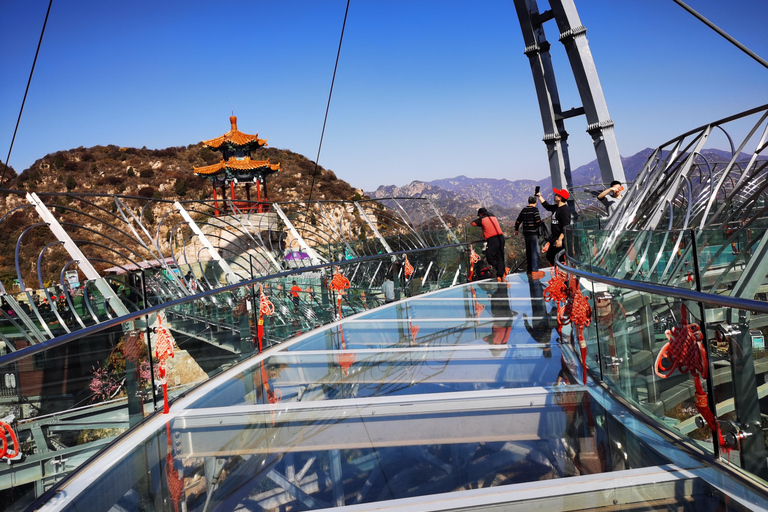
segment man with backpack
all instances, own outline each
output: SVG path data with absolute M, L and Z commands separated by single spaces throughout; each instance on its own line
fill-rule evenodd
M 482 228 L 483 236 L 486 242 L 486 259 L 496 272 L 496 278 L 498 282 L 503 281 L 506 271 L 504 247 L 505 243 L 505 238 L 497 218 L 485 208 L 480 208 L 478 211 L 479 218 L 473 221 L 470 225 Z
M 528 205 L 522 209 L 516 220 L 514 234 L 518 236 L 520 224 L 522 224 L 525 243 L 527 266 L 527 273 L 534 277 L 538 277 L 539 267 L 539 246 L 538 239 L 541 222 L 539 212 L 536 206 L 537 199 L 536 196 L 529 196 L 528 201 Z

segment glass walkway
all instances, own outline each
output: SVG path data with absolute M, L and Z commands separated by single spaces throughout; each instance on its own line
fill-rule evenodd
M 635 407 L 585 377 L 568 326 L 559 334 L 556 309 L 542 297 L 549 276 L 537 281 L 518 274 L 501 283 L 480 282 L 460 285 L 381 306 L 296 337 L 248 359 L 188 392 L 173 403 L 168 414 L 155 414 L 127 432 L 41 500 L 39 510 L 119 511 L 314 510 L 343 507 L 347 510 L 623 510 L 767 510 L 766 498 L 736 474 L 723 471 L 704 452 L 646 421 Z

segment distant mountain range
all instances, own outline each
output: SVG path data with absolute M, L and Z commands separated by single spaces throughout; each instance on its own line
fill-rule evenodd
M 374 191 L 364 193 L 372 198 L 391 197 L 429 197 L 441 208 L 442 213 L 459 217 L 466 216 L 468 212 L 472 213 L 481 206 L 487 207 L 499 216 L 510 216 L 512 212 L 526 205 L 528 196 L 532 195 L 537 184 L 546 193 L 552 189 L 550 176 L 538 181 L 477 178 L 470 178 L 462 175 L 454 178 L 440 179 L 426 182 L 416 181 L 401 187 L 393 185 L 381 185 Z M 597 159 L 572 171 L 574 186 L 596 185 L 594 190 L 601 189 L 601 177 Z M 627 180 L 634 181 L 653 150 L 647 148 L 629 157 L 621 158 Z M 732 153 L 714 149 L 701 151 L 712 161 L 729 161 Z

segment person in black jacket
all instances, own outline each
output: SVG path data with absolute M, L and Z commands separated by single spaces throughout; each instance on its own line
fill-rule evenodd
M 522 225 L 525 243 L 527 266 L 527 272 L 529 275 L 539 271 L 539 252 L 538 233 L 541 222 L 540 216 L 536 204 L 537 200 L 535 196 L 528 197 L 528 206 L 522 209 L 516 220 L 514 234 L 518 235 L 520 225 Z
M 550 244 L 546 254 L 547 259 L 553 267 L 558 252 L 565 248 L 565 227 L 569 225 L 571 221 L 571 214 L 566 202 L 569 197 L 568 191 L 563 189 L 553 189 L 555 205 L 550 204 L 544 200 L 543 196 L 539 192 L 538 196 L 543 207 L 547 210 L 553 212 L 551 223 L 551 234 L 549 240 Z

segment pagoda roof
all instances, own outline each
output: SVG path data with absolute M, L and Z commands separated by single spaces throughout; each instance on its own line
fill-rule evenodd
M 209 140 L 203 140 L 203 145 L 212 148 L 218 148 L 227 143 L 237 146 L 254 145 L 261 147 L 267 145 L 267 139 L 258 139 L 258 134 L 254 135 L 245 134 L 237 129 L 237 116 L 230 116 L 231 130 L 222 136 Z
M 241 159 L 237 159 L 223 160 L 215 164 L 207 166 L 193 168 L 195 174 L 202 175 L 213 175 L 225 170 L 241 171 L 254 170 L 260 170 L 279 171 L 281 167 L 280 163 L 271 163 L 270 159 L 264 160 L 252 160 L 248 157 Z

